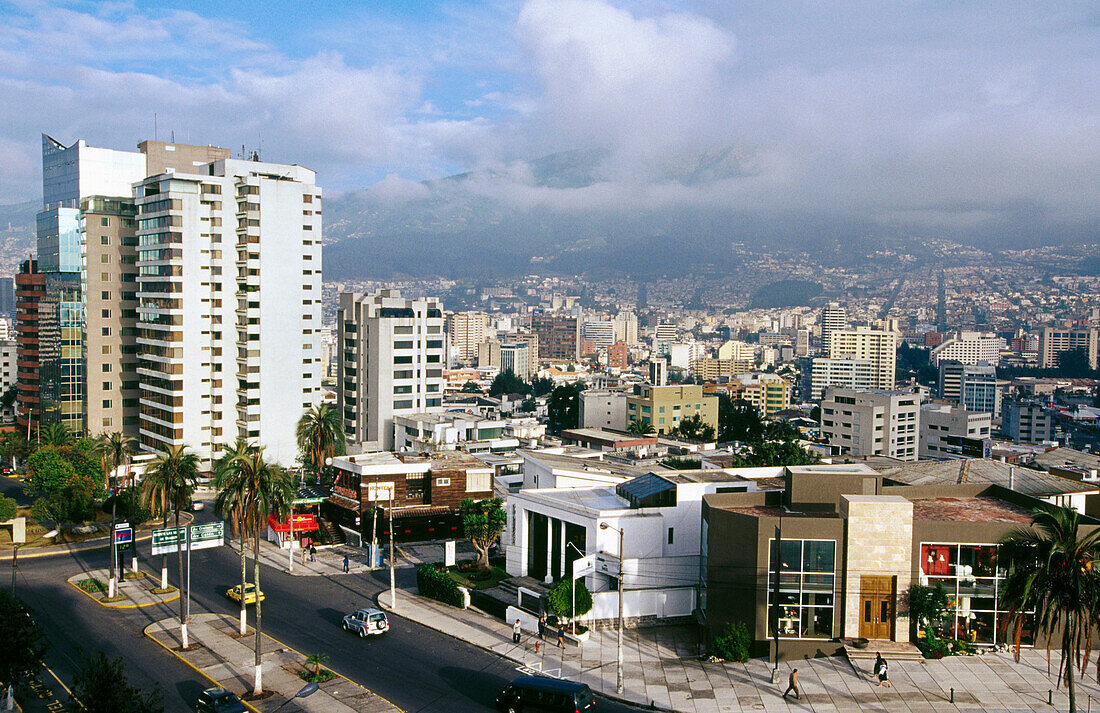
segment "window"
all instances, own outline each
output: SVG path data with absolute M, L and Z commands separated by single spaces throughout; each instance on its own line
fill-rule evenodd
M 921 572 L 920 583 L 931 586 L 942 584 L 946 590 L 953 612 L 934 623 L 937 633 L 977 643 L 991 644 L 1001 643 L 999 627 L 1007 613 L 998 606 L 1005 571 L 997 563 L 998 545 L 988 544 L 922 543 L 920 553 Z M 1034 645 L 1033 625 L 1025 624 L 1022 644 Z
M 110 372 L 111 370 L 111 364 L 109 363 L 102 363 L 101 368 L 102 372 Z
M 667 532 L 667 544 L 672 545 L 674 544 L 674 528 L 670 527 Z
M 101 236 L 101 245 L 105 246 L 110 245 L 110 240 L 109 236 Z
M 780 636 L 792 638 L 832 638 L 834 607 L 835 565 L 835 541 L 811 540 L 791 540 L 783 539 L 778 552 L 779 577 L 778 598 Z M 775 539 L 769 542 L 769 607 L 777 604 L 774 578 L 777 556 Z
M 104 409 L 108 409 L 112 408 L 112 401 L 109 399 L 104 399 L 102 402 L 102 408 Z
M 109 309 L 102 309 L 101 312 L 101 317 L 106 319 L 111 317 L 111 313 Z
M 434 484 L 438 487 L 449 487 L 451 483 L 450 478 L 437 478 Z
M 395 400 L 393 403 L 393 409 L 409 409 L 413 407 L 413 400 Z
M 492 490 L 492 472 L 467 472 L 466 477 L 466 492 L 488 492 Z
M 101 299 L 105 300 L 109 300 L 111 299 L 109 291 L 101 291 Z
M 102 388 L 104 391 L 111 390 L 112 386 L 110 381 L 105 381 L 103 382 L 102 383 Z
M 108 254 L 103 254 L 100 256 L 100 260 L 101 264 L 106 264 L 110 262 L 110 255 Z
M 110 219 L 107 217 L 102 217 L 101 220 L 101 226 L 110 226 Z
M 111 346 L 109 345 L 102 345 L 101 349 L 101 353 L 104 354 L 110 354 L 111 352 Z
M 409 349 L 413 348 L 413 341 L 395 341 L 393 345 L 395 349 Z
M 412 355 L 408 356 L 394 356 L 394 364 L 412 364 Z

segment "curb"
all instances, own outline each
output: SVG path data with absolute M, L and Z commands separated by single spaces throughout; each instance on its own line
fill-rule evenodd
M 453 632 L 438 627 L 426 621 L 405 616 L 388 605 L 382 603 L 381 598 L 382 594 L 388 594 L 388 590 L 374 595 L 374 601 L 379 608 L 398 616 L 409 619 L 420 625 L 438 632 L 486 652 L 496 657 L 516 663 L 522 662 L 456 636 Z M 607 700 L 631 706 L 664 713 L 684 713 L 675 709 L 661 707 L 628 699 L 614 694 L 593 691 L 594 694 Z M 421 596 L 406 590 L 402 590 L 406 596 L 413 597 Z
M 159 622 L 154 622 L 143 628 L 143 634 L 171 653 L 216 686 L 221 686 L 221 683 L 212 678 L 174 650 L 169 648 L 165 644 L 149 634 L 149 629 Z M 326 667 L 338 677 L 358 687 L 385 702 L 401 713 L 406 713 L 404 710 L 384 697 L 372 691 L 362 684 L 347 677 L 330 668 Z M 302 657 L 307 658 L 304 654 L 267 634 L 261 634 L 285 649 L 292 651 Z M 242 699 L 242 703 L 254 713 L 263 713 L 246 701 Z M 255 631 L 254 627 L 249 624 L 248 629 Z M 292 693 L 288 700 L 293 700 Z
M 97 598 L 91 593 L 86 591 L 80 587 L 70 578 L 66 580 L 68 584 L 87 596 L 101 606 L 110 609 L 134 609 L 161 604 L 169 603 L 178 600 L 181 595 L 178 589 L 176 594 L 172 598 L 150 602 L 146 604 L 124 604 L 106 603 Z M 74 575 L 74 577 L 78 577 L 82 575 Z

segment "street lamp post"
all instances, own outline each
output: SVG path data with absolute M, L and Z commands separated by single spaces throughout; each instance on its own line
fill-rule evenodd
M 576 581 L 575 570 L 571 574 L 571 591 L 572 601 L 571 612 L 572 616 L 571 619 L 573 634 L 576 635 L 576 620 L 577 616 L 576 607 Z M 567 546 L 571 546 L 582 558 L 585 556 L 573 542 L 567 542 Z
M 611 526 L 605 522 L 600 522 L 600 529 L 610 529 L 616 531 L 619 536 L 618 595 L 617 655 L 617 669 L 616 692 L 621 695 L 624 689 L 623 682 L 623 630 L 624 626 L 623 595 L 624 584 L 623 577 L 623 564 L 624 554 L 623 550 L 624 534 L 622 529 Z
M 294 696 L 278 706 L 271 713 L 275 713 L 296 698 L 304 698 L 309 696 L 316 692 L 319 688 L 319 685 L 315 682 L 310 682 L 301 688 Z

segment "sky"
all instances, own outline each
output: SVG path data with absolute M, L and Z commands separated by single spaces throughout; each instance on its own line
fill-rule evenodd
M 1041 230 L 1100 225 L 1100 5 L 1095 3 L 938 0 L 677 2 L 592 0 L 324 2 L 68 2 L 0 1 L 0 204 L 41 199 L 40 132 L 67 144 L 83 137 L 90 145 L 129 149 L 156 132 L 159 139 L 260 150 L 264 160 L 308 165 L 329 194 L 365 188 L 396 200 L 422 194 L 421 180 L 490 168 L 495 179 L 474 188 L 497 200 L 558 210 L 723 208 L 772 217 L 815 210 L 921 233 L 1028 223 Z M 595 181 L 586 186 L 547 187 L 534 180 L 528 161 L 560 151 L 593 148 L 606 151 Z

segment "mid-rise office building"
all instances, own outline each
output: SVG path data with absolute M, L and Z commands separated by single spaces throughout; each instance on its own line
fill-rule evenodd
M 320 402 L 321 392 L 321 197 L 313 172 L 304 167 L 225 158 L 226 150 L 145 141 L 140 148 L 165 169 L 142 180 L 136 187 L 138 250 L 138 370 L 140 394 L 139 439 L 144 450 L 159 451 L 170 445 L 187 444 L 205 460 L 217 456 L 220 446 L 241 437 L 266 448 L 267 458 L 288 466 L 297 458 L 296 425 L 303 411 Z
M 717 430 L 718 400 L 716 396 L 704 395 L 702 385 L 679 385 L 657 386 L 642 384 L 634 387 L 633 392 L 627 396 L 627 425 L 634 420 L 648 419 L 657 434 L 668 433 L 677 428 L 682 420 L 697 415 L 701 417 L 704 423 L 709 424 Z
M 538 371 L 537 344 L 536 340 L 511 341 L 503 343 L 495 339 L 489 339 L 478 345 L 477 356 L 477 363 L 479 368 L 490 367 L 496 368 L 499 372 L 510 370 L 521 379 L 528 381 L 534 378 Z
M 756 368 L 755 360 L 718 359 L 709 357 L 702 357 L 694 361 L 691 368 L 695 376 L 704 380 L 713 381 L 725 377 L 730 377 L 751 371 Z
M 1039 347 L 1040 366 L 1047 369 L 1059 367 L 1059 357 L 1062 353 L 1079 349 L 1085 352 L 1090 370 L 1096 370 L 1098 366 L 1098 347 L 1100 343 L 1097 336 L 1100 332 L 1097 328 L 1079 329 L 1062 329 L 1047 327 L 1041 331 Z
M 609 346 L 607 350 L 607 367 L 617 369 L 626 369 L 629 365 L 629 348 L 626 342 L 619 341 Z
M 777 413 L 790 407 L 791 399 L 791 384 L 784 378 L 775 374 L 760 372 L 741 374 L 730 381 L 727 393 L 734 399 L 742 399 L 752 404 L 764 419 L 769 419 Z
M 675 324 L 659 323 L 656 326 L 653 339 L 653 351 L 658 356 L 670 356 L 672 344 L 676 342 L 678 337 L 678 330 Z
M 1009 401 L 1002 405 L 1002 423 L 1001 430 L 1010 439 L 1019 443 L 1041 443 L 1052 440 L 1054 435 L 1053 420 L 1048 412 L 1042 404 L 1034 402 Z
M 15 286 L 14 277 L 0 277 L 0 317 L 7 318 L 13 320 L 16 314 L 15 299 Z
M 583 336 L 584 340 L 591 343 L 595 348 L 600 349 L 608 347 L 615 342 L 615 324 L 611 321 L 586 321 L 583 326 Z
M 869 360 L 848 358 L 834 359 L 820 357 L 812 359 L 810 378 L 810 399 L 819 399 L 823 397 L 826 388 L 831 387 L 845 388 L 857 390 L 868 390 L 874 388 L 878 382 L 873 362 Z
M 917 460 L 920 425 L 920 396 L 910 392 L 877 390 L 863 391 L 828 387 L 821 403 L 821 432 L 835 455 L 870 456 L 883 456 L 905 461 Z
M 937 393 L 940 399 L 945 401 L 956 402 L 960 401 L 962 376 L 966 366 L 961 361 L 944 359 L 938 363 L 938 370 Z
M 892 390 L 895 383 L 897 340 L 897 333 L 860 328 L 849 330 L 834 330 L 829 333 L 828 350 L 828 357 L 832 359 L 841 359 L 846 358 L 870 361 L 874 372 L 875 389 Z
M 991 365 L 978 364 L 964 367 L 960 380 L 960 402 L 967 410 L 990 413 L 993 419 L 1000 418 L 1001 408 L 1001 392 L 997 384 L 996 368 Z
M 615 341 L 622 342 L 629 346 L 638 344 L 638 318 L 634 312 L 624 310 L 618 313 L 613 322 L 615 330 Z
M 531 323 L 531 332 L 538 337 L 538 358 L 542 361 L 559 361 L 574 362 L 578 360 L 580 347 L 579 324 L 576 317 L 568 316 L 559 316 L 544 314 L 537 314 L 532 316 Z
M 452 353 L 459 363 L 466 365 L 473 365 L 477 357 L 478 346 L 485 341 L 489 316 L 483 313 L 475 312 L 457 312 L 447 315 L 446 332 Z
M 441 303 L 436 298 L 406 299 L 396 290 L 383 289 L 370 294 L 341 292 L 338 315 L 339 343 L 343 355 L 338 394 L 338 407 L 343 416 L 346 436 L 356 450 L 394 450 L 394 418 L 400 415 L 441 412 L 444 383 L 443 368 L 445 360 L 444 319 Z
M 975 412 L 959 406 L 948 404 L 926 404 L 921 408 L 920 421 L 920 441 L 919 452 L 920 458 L 942 459 L 981 458 L 985 451 L 985 443 L 991 435 L 991 414 L 987 412 Z
M 991 332 L 962 331 L 950 335 L 942 342 L 931 350 L 928 361 L 934 366 L 938 366 L 942 360 L 954 360 L 966 365 L 973 365 L 983 362 L 996 366 L 999 362 L 1000 352 L 1006 348 L 1007 344 L 1004 339 Z

